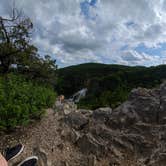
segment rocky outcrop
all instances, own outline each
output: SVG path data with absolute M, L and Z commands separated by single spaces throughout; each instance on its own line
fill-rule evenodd
M 92 155 L 96 156 L 97 160 L 106 160 L 105 165 L 122 165 L 141 166 L 145 165 L 150 166 L 156 166 L 154 165 L 165 166 L 166 164 L 166 98 L 166 83 L 164 83 L 158 88 L 150 90 L 143 88 L 134 89 L 131 93 L 128 100 L 121 105 L 117 108 L 113 110 L 110 108 L 100 108 L 93 111 L 88 114 L 82 112 L 78 110 L 70 115 L 64 117 L 64 122 L 72 129 L 77 130 L 77 139 L 74 139 L 74 143 L 80 150 L 83 154 L 88 155 Z

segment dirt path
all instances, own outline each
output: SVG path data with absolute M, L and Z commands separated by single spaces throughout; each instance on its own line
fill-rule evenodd
M 9 135 L 1 135 L 0 138 L 0 150 L 2 151 L 5 147 L 9 146 L 9 147 L 14 145 L 18 143 L 22 143 L 26 146 L 25 147 L 24 151 L 21 156 L 11 163 L 11 165 L 16 165 L 12 163 L 16 163 L 31 155 L 36 155 L 40 157 L 39 165 L 44 166 L 63 166 L 71 165 L 73 166 L 80 165 L 84 160 L 83 164 L 85 162 L 84 157 L 81 153 L 79 153 L 78 149 L 67 141 L 66 142 L 63 138 L 63 134 L 67 131 L 64 131 L 63 124 L 59 122 L 60 117 L 59 117 L 58 113 L 54 113 L 53 109 L 48 109 L 46 114 L 44 118 L 40 121 L 34 124 L 31 124 L 28 128 L 24 128 Z

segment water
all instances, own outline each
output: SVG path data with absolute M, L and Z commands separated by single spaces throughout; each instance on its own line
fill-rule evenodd
M 84 98 L 85 97 L 88 90 L 87 88 L 84 88 L 74 94 L 69 100 L 74 102 L 77 103 L 81 100 L 80 99 Z

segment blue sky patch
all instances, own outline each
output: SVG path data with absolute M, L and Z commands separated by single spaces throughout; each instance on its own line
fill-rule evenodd
M 94 18 L 90 16 L 90 7 L 95 7 L 95 6 L 97 2 L 97 0 L 92 0 L 90 1 L 86 0 L 80 3 L 81 13 L 82 14 L 84 15 L 86 19 L 94 19 Z
M 125 45 L 121 47 L 120 50 L 120 51 L 124 51 L 128 49 L 128 45 Z
M 135 23 L 131 21 L 129 21 L 124 24 L 128 27 L 135 25 Z
M 161 56 L 164 51 L 166 51 L 166 43 L 160 43 L 158 47 L 149 48 L 147 47 L 143 44 L 141 44 L 135 48 L 135 52 L 136 51 L 139 53 L 145 53 L 150 55 L 154 55 Z

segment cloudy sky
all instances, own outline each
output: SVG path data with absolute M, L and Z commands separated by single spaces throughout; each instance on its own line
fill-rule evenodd
M 88 62 L 111 63 L 129 65 L 142 65 L 151 66 L 166 63 L 166 0 L 15 0 L 16 6 L 24 11 L 24 13 L 32 19 L 34 26 L 33 43 L 38 47 L 40 54 L 50 54 L 53 58 L 57 59 L 57 64 L 61 67 L 77 64 Z M 12 0 L 0 0 L 0 15 L 7 16 L 12 5 Z

